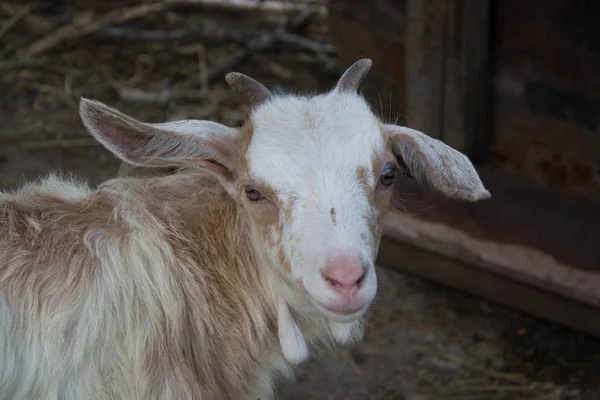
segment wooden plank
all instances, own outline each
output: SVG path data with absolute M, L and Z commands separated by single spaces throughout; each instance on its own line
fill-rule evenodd
M 496 275 L 490 271 L 477 268 L 471 264 L 427 250 L 419 246 L 388 235 L 382 241 L 378 258 L 378 263 L 383 266 L 399 270 L 449 286 L 526 313 L 600 338 L 600 309 L 577 301 L 567 297 L 559 296 L 541 289 L 513 280 L 509 277 Z
M 425 132 L 430 136 L 443 140 L 443 106 L 444 90 L 445 40 L 448 0 L 433 0 L 429 1 L 415 0 L 408 0 L 406 8 L 407 19 L 406 26 L 406 49 L 405 62 L 407 74 L 406 85 L 407 124 L 414 128 Z
M 386 235 L 393 239 L 454 260 L 467 264 L 472 268 L 553 294 L 583 303 L 600 310 L 600 275 L 594 270 L 585 270 L 573 268 L 557 261 L 551 256 L 536 249 L 510 243 L 502 243 L 481 239 L 468 234 L 457 228 L 441 223 L 422 220 L 412 216 L 393 212 L 387 219 L 385 229 Z
M 407 2 L 406 47 L 407 90 L 408 122 L 412 127 L 423 131 L 470 155 L 478 161 L 487 159 L 489 150 L 488 101 L 490 82 L 488 74 L 490 18 L 490 0 L 438 0 L 427 2 L 411 0 Z
M 354 0 L 328 0 L 328 18 L 329 30 L 328 39 L 336 48 L 339 56 L 337 63 L 338 67 L 337 76 L 360 58 L 367 57 L 373 59 L 373 65 L 365 82 L 361 85 L 360 90 L 384 120 L 393 122 L 398 118 L 403 122 L 406 115 L 405 92 L 406 71 L 404 62 L 405 54 L 405 30 L 406 20 L 405 9 L 407 0 L 381 0 L 370 2 Z
M 600 271 L 600 246 L 598 246 L 598 228 L 600 224 L 600 202 L 571 195 L 555 188 L 548 187 L 522 174 L 490 168 L 478 167 L 478 173 L 493 195 L 491 199 L 474 203 L 453 200 L 432 192 L 407 179 L 398 179 L 395 190 L 396 204 L 400 207 L 399 211 L 412 215 L 418 215 L 419 219 L 449 226 L 482 240 L 515 245 L 535 249 L 574 269 Z M 529 268 L 537 268 L 534 263 Z
M 495 72 L 493 97 L 494 137 L 493 162 L 499 167 L 521 172 L 549 185 L 560 188 L 574 195 L 600 200 L 600 80 L 597 75 L 600 68 L 600 37 L 596 22 L 600 9 L 600 1 L 533 0 L 529 1 L 505 0 L 493 2 L 494 29 L 491 41 Z
M 445 60 L 443 83 L 443 140 L 449 145 L 466 153 L 476 162 L 486 161 L 489 156 L 490 125 L 489 120 L 489 94 L 490 88 L 489 59 L 490 11 L 490 0 L 449 0 L 445 36 L 444 56 Z
M 408 180 L 399 180 L 396 185 L 397 198 L 405 200 L 386 220 L 385 234 L 380 251 L 379 262 L 471 293 L 533 315 L 600 337 L 600 280 L 600 251 L 597 234 L 600 223 L 600 208 L 595 201 L 571 196 L 561 191 L 540 185 L 531 179 L 516 173 L 480 168 L 479 172 L 494 196 L 489 200 L 473 203 L 455 201 L 433 193 Z

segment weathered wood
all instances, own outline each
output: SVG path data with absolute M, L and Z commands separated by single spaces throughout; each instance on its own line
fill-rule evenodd
M 429 221 L 398 213 L 390 214 L 386 224 L 386 234 L 389 238 L 468 264 L 473 268 L 505 278 L 546 292 L 575 300 L 593 307 L 600 309 L 600 275 L 594 270 L 577 269 L 556 261 L 552 256 L 537 249 L 518 244 L 497 242 L 470 235 L 460 229 L 443 223 Z
M 407 86 L 408 122 L 411 126 L 439 139 L 479 160 L 485 159 L 489 148 L 488 105 L 488 94 L 489 82 L 488 71 L 490 8 L 490 0 L 438 0 L 427 2 L 416 0 L 408 0 L 406 11 L 408 17 L 406 28 L 407 41 L 405 62 L 407 71 Z
M 445 33 L 443 92 L 442 138 L 447 144 L 466 153 L 476 162 L 482 162 L 488 160 L 490 148 L 489 98 L 490 88 L 489 63 L 490 0 L 449 0 L 447 10 L 448 14 Z
M 360 90 L 384 120 L 393 122 L 397 119 L 406 123 L 405 97 L 406 81 L 406 69 L 403 61 L 405 57 L 405 34 L 406 16 L 404 12 L 406 0 L 380 0 L 371 2 L 340 0 L 329 0 L 328 20 L 330 27 L 328 39 L 338 50 L 338 74 L 342 72 L 359 58 L 367 57 L 373 60 L 373 66 Z
M 499 275 L 492 271 L 481 268 L 471 262 L 466 262 L 454 257 L 449 257 L 436 250 L 432 251 L 413 243 L 409 243 L 392 235 L 386 235 L 382 241 L 377 262 L 382 266 L 399 270 L 449 286 L 555 323 L 559 323 L 568 327 L 600 338 L 600 308 L 589 305 L 565 296 L 558 295 L 522 282 L 514 280 L 512 276 Z
M 558 262 L 575 269 L 600 271 L 600 246 L 598 246 L 598 235 L 600 223 L 600 209 L 598 201 L 575 197 L 556 189 L 547 187 L 521 174 L 485 167 L 481 167 L 477 170 L 492 194 L 492 199 L 471 203 L 453 200 L 424 189 L 414 182 L 398 180 L 395 194 L 404 201 L 397 211 L 419 216 L 420 219 L 453 227 L 469 235 L 485 241 L 517 245 L 537 250 L 550 256 Z M 532 261 L 530 268 L 534 269 L 538 266 Z
M 551 189 L 519 174 L 480 168 L 479 173 L 494 195 L 490 200 L 474 203 L 459 202 L 436 195 L 409 181 L 398 181 L 395 189 L 399 198 L 405 200 L 386 220 L 385 236 L 381 249 L 380 262 L 428 279 L 432 279 L 543 318 L 551 320 L 600 337 L 600 327 L 588 318 L 600 316 L 600 251 L 597 234 L 600 223 L 600 209 L 597 202 L 571 196 L 555 189 Z
M 448 0 L 434 0 L 430 1 L 408 0 L 406 10 L 407 17 L 406 30 L 406 51 L 405 62 L 407 74 L 406 85 L 407 122 L 412 128 L 424 131 L 430 136 L 444 140 L 443 118 L 444 114 L 443 105 L 444 92 L 445 40 L 448 6 Z
M 513 0 L 492 3 L 488 0 L 378 1 L 365 3 L 358 13 L 357 3 L 331 0 L 337 6 L 330 8 L 331 29 L 341 61 L 372 57 L 375 65 L 385 64 L 374 76 L 369 75 L 362 86 L 367 94 L 389 87 L 401 87 L 407 107 L 403 122 L 466 152 L 475 161 L 488 161 L 488 153 L 494 154 L 494 165 L 479 169 L 483 181 L 492 194 L 492 200 L 475 203 L 456 202 L 434 194 L 409 181 L 398 183 L 397 192 L 405 203 L 390 219 L 380 253 L 381 262 L 516 308 L 522 311 L 600 336 L 600 303 L 598 275 L 600 268 L 600 249 L 598 245 L 600 169 L 598 125 L 598 81 L 591 71 L 598 62 L 598 35 L 593 35 L 593 16 L 600 3 L 558 0 L 525 2 Z M 556 29 L 576 24 L 579 20 L 587 22 L 584 28 Z M 403 214 L 417 215 L 418 219 L 400 220 Z M 493 59 L 495 87 L 490 88 Z M 441 237 L 419 229 L 427 226 Z M 494 144 L 489 143 L 493 132 Z
M 528 1 L 504 0 L 493 2 L 494 28 L 491 40 L 494 74 L 493 99 L 494 141 L 492 162 L 500 167 L 518 171 L 548 185 L 560 188 L 574 195 L 600 200 L 600 80 L 597 75 L 600 68 L 600 37 L 597 21 L 600 10 L 600 2 L 583 0 L 534 0 Z

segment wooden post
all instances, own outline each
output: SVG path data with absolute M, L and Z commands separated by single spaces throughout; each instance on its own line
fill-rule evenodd
M 476 161 L 485 161 L 489 148 L 489 109 L 488 92 L 490 82 L 488 71 L 489 52 L 490 0 L 434 0 L 426 2 L 418 0 L 408 0 L 406 7 L 407 20 L 406 29 L 406 44 L 407 96 L 406 100 L 408 107 L 407 115 L 410 126 L 423 131 L 466 153 Z
M 407 122 L 410 127 L 420 130 L 433 137 L 443 140 L 443 117 L 444 77 L 445 73 L 444 68 L 445 57 L 444 38 L 446 27 L 448 0 L 433 0 L 429 1 L 413 0 L 408 0 L 406 7 L 407 22 L 406 27 L 406 50 L 405 61 L 407 74 L 406 85 Z

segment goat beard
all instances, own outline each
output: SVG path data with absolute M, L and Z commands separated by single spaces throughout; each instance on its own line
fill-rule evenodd
M 333 336 L 337 342 L 343 345 L 353 343 L 360 341 L 363 337 L 364 333 L 364 322 L 361 318 L 361 320 L 346 322 L 329 321 L 329 326 Z
M 293 364 L 298 364 L 308 359 L 309 353 L 307 343 L 285 300 L 280 299 L 278 305 L 278 332 L 279 340 L 283 355 L 287 361 Z M 364 332 L 364 320 L 356 320 L 358 321 L 345 322 L 329 321 L 329 328 L 334 339 L 341 344 L 347 344 L 356 342 L 362 339 Z

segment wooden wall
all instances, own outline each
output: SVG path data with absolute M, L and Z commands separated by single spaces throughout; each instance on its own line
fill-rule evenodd
M 468 153 L 475 162 L 522 173 L 543 184 L 594 200 L 600 200 L 600 39 L 600 2 L 595 0 L 433 0 L 425 2 L 416 0 L 378 0 L 370 2 L 330 0 L 331 39 L 340 49 L 341 65 L 348 65 L 360 57 L 371 57 L 374 63 L 373 71 L 364 87 L 365 92 L 384 116 L 400 114 L 402 121 Z
M 522 172 L 542 182 L 591 199 L 600 200 L 600 24 L 600 2 L 593 0 L 502 0 L 493 2 L 491 38 L 493 77 L 493 101 L 494 135 L 492 161 L 501 167 Z

